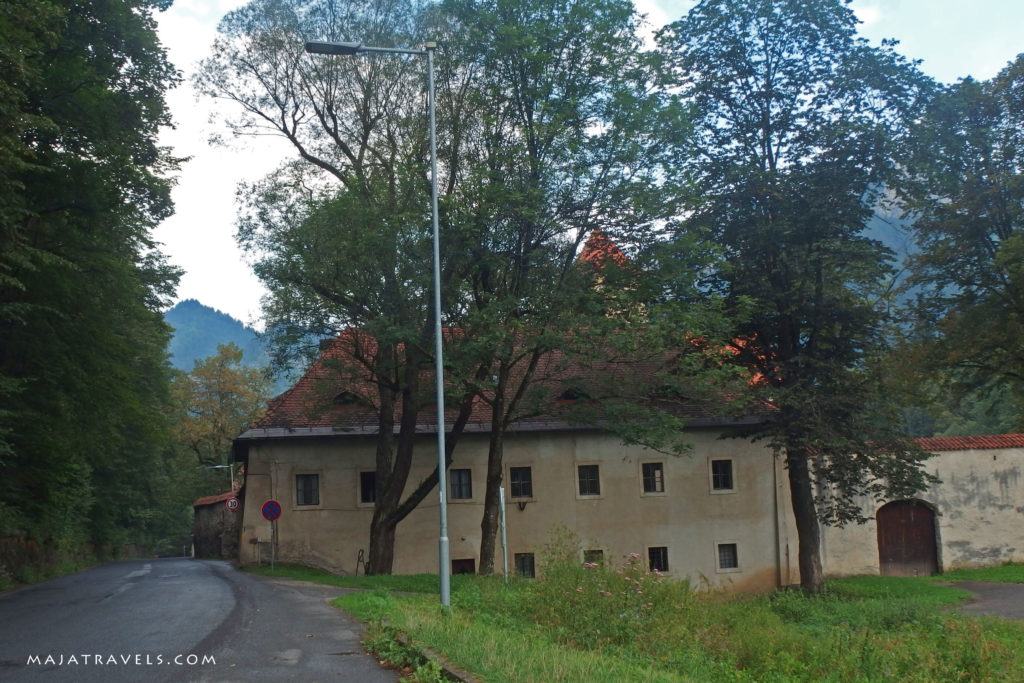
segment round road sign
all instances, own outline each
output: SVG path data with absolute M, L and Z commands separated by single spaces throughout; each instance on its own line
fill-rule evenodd
M 262 516 L 269 521 L 274 521 L 281 515 L 281 506 L 276 500 L 267 500 L 262 507 Z
M 226 508 L 230 511 L 235 511 L 239 509 L 240 503 L 239 499 L 234 497 L 230 497 L 225 502 Z

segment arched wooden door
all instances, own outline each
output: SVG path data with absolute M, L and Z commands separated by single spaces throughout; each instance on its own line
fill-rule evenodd
M 938 569 L 935 514 L 933 509 L 917 501 L 904 500 L 889 503 L 881 507 L 876 514 L 878 542 L 881 576 L 919 576 L 936 574 Z

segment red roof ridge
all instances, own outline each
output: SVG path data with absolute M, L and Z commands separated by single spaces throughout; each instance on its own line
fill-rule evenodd
M 599 229 L 594 229 L 585 242 L 579 257 L 580 262 L 589 263 L 598 268 L 602 268 L 610 261 L 621 267 L 630 261 L 616 243 L 610 239 Z
M 232 491 L 220 494 L 202 497 L 194 501 L 193 506 L 196 507 L 218 503 L 226 501 L 231 498 L 236 496 L 236 492 Z
M 947 451 L 981 449 L 1024 448 L 1024 434 L 1020 433 L 1012 433 L 1014 434 L 931 437 L 915 438 L 915 442 L 927 451 Z

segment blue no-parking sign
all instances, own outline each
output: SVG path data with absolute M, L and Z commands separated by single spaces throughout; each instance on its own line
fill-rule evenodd
M 275 521 L 280 515 L 282 510 L 280 504 L 274 500 L 269 500 L 262 505 L 262 516 L 269 521 Z

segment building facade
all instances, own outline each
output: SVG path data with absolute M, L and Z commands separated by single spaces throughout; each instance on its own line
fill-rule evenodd
M 734 436 L 750 420 L 734 422 L 694 409 L 684 434 L 692 449 L 681 455 L 668 455 L 625 443 L 611 431 L 580 427 L 550 414 L 516 422 L 504 438 L 503 472 L 508 570 L 530 575 L 539 569 L 542 550 L 554 529 L 569 529 L 582 543 L 581 559 L 621 565 L 631 553 L 646 558 L 649 567 L 701 587 L 757 592 L 799 582 L 796 535 L 785 463 L 762 444 Z M 271 402 L 266 415 L 235 441 L 235 459 L 246 467 L 238 558 L 241 563 L 296 562 L 348 574 L 365 572 L 375 491 L 376 417 L 373 410 L 342 384 L 327 382 L 328 368 L 319 360 L 293 388 Z M 822 529 L 822 565 L 827 577 L 863 574 L 926 575 L 952 569 L 1024 560 L 1024 435 L 920 440 L 922 447 L 936 454 L 925 466 L 941 480 L 912 500 L 862 501 L 865 524 Z M 449 548 L 453 574 L 478 570 L 489 440 L 488 410 L 481 405 L 459 439 L 448 474 L 447 509 Z M 439 502 L 435 491 L 397 526 L 393 570 L 398 574 L 438 572 Z M 435 424 L 419 425 L 406 495 L 432 473 L 437 461 Z M 271 523 L 262 512 L 270 501 L 280 515 Z M 495 569 L 501 571 L 500 549 Z
M 619 566 L 631 552 L 647 558 L 650 567 L 672 576 L 687 577 L 696 585 L 747 591 L 770 589 L 793 581 L 789 548 L 796 548 L 789 516 L 785 473 L 769 450 L 741 439 L 720 439 L 721 429 L 710 426 L 691 430 L 692 453 L 674 456 L 622 444 L 616 437 L 593 429 L 521 430 L 507 436 L 504 460 L 508 570 L 532 575 L 553 529 L 566 527 L 581 540 L 585 558 Z M 369 542 L 369 529 L 373 512 L 374 438 L 366 437 L 248 431 L 246 435 L 246 490 L 240 554 L 242 564 L 268 561 L 274 537 L 276 559 L 315 565 L 335 572 L 360 573 Z M 488 443 L 487 434 L 463 435 L 448 473 L 448 532 L 453 574 L 478 568 Z M 436 573 L 439 526 L 438 495 L 430 496 L 397 527 L 395 573 Z M 432 438 L 424 436 L 410 480 L 410 490 L 432 471 L 437 459 Z M 261 506 L 270 499 L 279 502 L 283 512 L 273 525 L 261 517 Z
M 926 462 L 926 469 L 941 480 L 912 500 L 888 501 L 881 504 L 864 500 L 863 513 L 872 520 L 863 525 L 823 529 L 823 567 L 830 576 L 868 574 L 899 575 L 927 575 L 955 569 L 998 565 L 1007 562 L 1024 562 L 1024 433 L 993 436 L 944 437 L 919 439 L 920 446 L 936 455 Z

